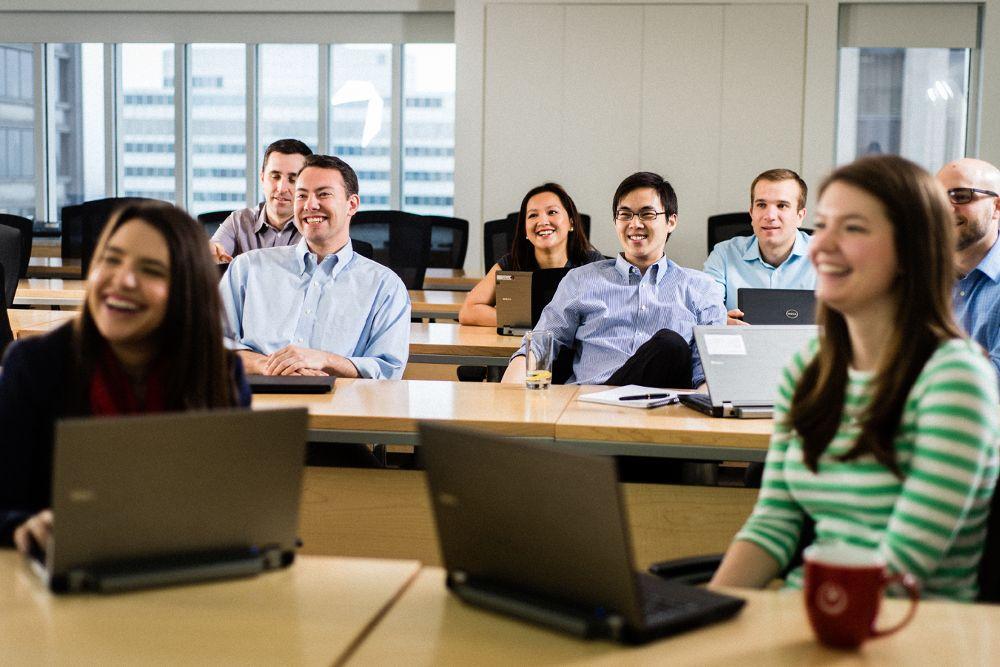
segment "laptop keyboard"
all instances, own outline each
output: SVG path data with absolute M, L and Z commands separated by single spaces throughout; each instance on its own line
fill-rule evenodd
M 672 584 L 659 577 L 644 573 L 637 573 L 639 590 L 643 604 L 643 611 L 647 619 L 656 619 L 665 615 L 687 615 L 695 610 L 704 608 L 707 602 L 713 598 L 712 594 L 694 587 L 678 584 Z

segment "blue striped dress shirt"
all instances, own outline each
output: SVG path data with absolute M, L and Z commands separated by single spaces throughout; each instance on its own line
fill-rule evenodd
M 692 379 L 694 387 L 704 381 L 704 375 L 693 337 L 693 326 L 726 324 L 726 311 L 710 277 L 699 271 L 681 267 L 664 256 L 643 274 L 620 254 L 614 259 L 599 261 L 571 270 L 561 282 L 552 300 L 542 313 L 535 330 L 547 330 L 553 333 L 557 353 L 562 348 L 575 345 L 575 355 L 570 383 L 600 384 L 608 380 L 653 334 L 664 328 L 671 329 L 690 342 L 693 356 Z M 524 354 L 524 342 L 512 358 Z
M 220 286 L 227 323 L 227 347 L 271 354 L 290 344 L 337 354 L 349 358 L 362 378 L 401 378 L 408 357 L 410 312 L 410 300 L 404 284 L 390 269 L 354 253 L 350 241 L 336 254 L 327 255 L 319 264 L 303 238 L 297 245 L 253 250 L 235 257 L 222 280 Z
M 974 340 L 985 348 L 994 367 L 1000 372 L 1000 240 L 998 240 L 976 268 L 957 282 L 953 294 L 954 314 L 959 323 Z
M 704 269 L 716 282 L 724 297 L 727 310 L 738 308 L 738 288 L 751 288 L 815 289 L 816 275 L 808 256 L 808 248 L 811 236 L 800 230 L 797 234 L 789 257 L 777 267 L 768 264 L 761 256 L 758 239 L 755 235 L 737 237 L 718 243 L 705 262 Z

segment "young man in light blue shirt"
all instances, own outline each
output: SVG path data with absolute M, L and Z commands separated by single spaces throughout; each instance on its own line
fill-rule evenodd
M 623 250 L 615 259 L 599 261 L 571 270 L 561 282 L 550 304 L 544 309 L 535 330 L 552 331 L 556 350 L 574 348 L 573 372 L 568 381 L 581 384 L 638 385 L 681 388 L 701 385 L 704 376 L 693 338 L 694 325 L 723 324 L 726 312 L 710 278 L 700 271 L 680 267 L 665 257 L 664 246 L 677 224 L 677 198 L 671 185 L 656 173 L 639 172 L 623 180 L 613 198 L 612 213 L 615 227 Z M 526 367 L 523 346 L 513 357 L 502 381 L 524 383 Z
M 409 296 L 401 280 L 391 270 L 353 252 L 349 234 L 349 221 L 359 207 L 358 182 L 354 169 L 335 156 L 309 155 L 297 176 L 294 203 L 294 220 L 302 238 L 297 245 L 253 250 L 235 258 L 222 281 L 221 290 L 227 318 L 227 345 L 238 352 L 248 373 L 272 375 L 331 375 L 341 377 L 400 378 L 408 355 L 410 308 Z
M 959 277 L 953 293 L 953 306 L 956 318 L 971 337 L 985 348 L 995 368 L 1000 372 L 1000 241 L 1000 170 L 995 166 L 982 160 L 966 158 L 945 165 L 936 176 L 946 190 L 955 214 L 957 241 L 955 259 Z
M 815 289 L 815 272 L 808 257 L 809 235 L 800 230 L 806 211 L 807 186 L 798 174 L 788 169 L 774 169 L 763 172 L 753 180 L 750 191 L 750 213 L 754 235 L 731 238 L 717 244 L 704 264 L 704 271 L 714 278 L 726 304 L 729 324 L 742 324 L 743 313 L 738 309 L 738 289 L 746 288 Z

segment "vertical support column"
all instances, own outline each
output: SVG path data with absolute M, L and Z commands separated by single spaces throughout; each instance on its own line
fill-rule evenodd
M 33 47 L 33 86 L 36 93 L 34 97 L 34 141 L 35 145 L 34 158 L 35 184 L 35 220 L 51 220 L 51 212 L 48 207 L 49 175 L 49 124 L 47 110 L 48 89 L 46 82 L 46 45 L 37 43 Z
M 174 48 L 174 96 L 175 118 L 175 195 L 174 199 L 177 206 L 186 209 L 190 207 L 187 195 L 188 186 L 187 169 L 187 136 L 188 106 L 186 102 L 187 84 L 187 62 L 188 50 L 185 44 L 175 43 Z
M 390 157 L 390 209 L 403 210 L 403 172 L 402 161 L 404 147 L 402 137 L 404 98 L 403 45 L 395 42 L 392 46 L 392 91 Z
M 330 154 L 330 81 L 332 48 L 331 44 L 321 44 L 318 48 L 318 118 L 317 151 L 322 154 Z
M 258 44 L 246 44 L 246 89 L 245 93 L 246 107 L 245 115 L 246 119 L 245 153 L 246 157 L 246 199 L 248 207 L 253 207 L 257 201 L 258 193 L 257 162 L 257 134 L 258 70 L 257 66 Z
M 120 162 L 119 148 L 116 127 L 118 112 L 117 102 L 120 97 L 118 47 L 114 44 L 109 43 L 104 45 L 104 122 L 105 141 L 104 145 L 105 157 L 105 194 L 109 197 L 118 196 L 118 170 Z

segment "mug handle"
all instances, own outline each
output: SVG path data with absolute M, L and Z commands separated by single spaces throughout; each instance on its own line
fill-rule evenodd
M 885 637 L 894 633 L 906 626 L 912 619 L 914 615 L 919 601 L 920 593 L 919 585 L 916 579 L 910 573 L 901 573 L 885 577 L 884 582 L 886 586 L 895 583 L 899 583 L 906 589 L 911 603 L 908 611 L 905 617 L 897 624 L 890 628 L 882 630 L 876 629 L 874 620 L 870 632 L 870 637 L 875 638 Z

